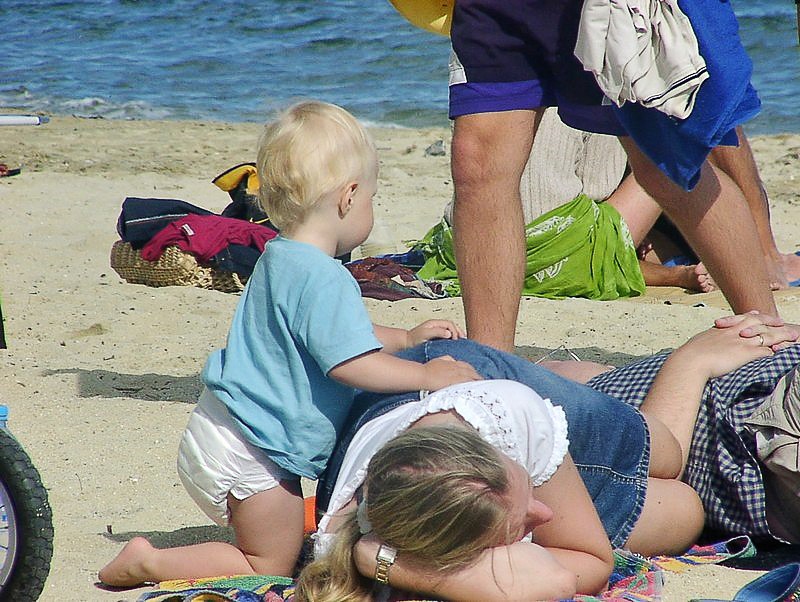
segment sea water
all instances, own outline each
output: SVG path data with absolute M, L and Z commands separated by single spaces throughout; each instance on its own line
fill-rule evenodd
M 117 119 L 191 119 L 261 122 L 271 110 L 297 98 L 319 98 L 345 106 L 363 120 L 375 124 L 420 127 L 446 125 L 448 39 L 413 28 L 395 12 L 387 0 L 260 0 L 248 3 L 229 0 L 4 0 L 0 5 L 0 112 L 2 108 Z M 800 131 L 800 47 L 797 40 L 795 4 L 792 0 L 734 0 L 742 37 L 755 66 L 753 81 L 763 100 L 762 113 L 746 126 L 751 135 Z

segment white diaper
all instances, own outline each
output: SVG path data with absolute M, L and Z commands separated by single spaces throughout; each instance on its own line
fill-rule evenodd
M 179 476 L 188 493 L 201 509 L 217 524 L 227 527 L 230 518 L 227 501 L 228 493 L 240 500 L 276 487 L 281 480 L 299 480 L 297 476 L 283 469 L 270 460 L 262 450 L 246 441 L 231 417 L 225 405 L 208 389 L 204 389 L 196 407 L 190 417 L 179 447 L 177 466 Z

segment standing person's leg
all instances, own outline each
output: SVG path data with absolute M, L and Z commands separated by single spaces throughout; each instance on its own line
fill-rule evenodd
M 452 167 L 455 195 L 453 222 L 455 256 L 461 287 L 469 336 L 483 343 L 508 351 L 512 350 L 525 268 L 524 214 L 520 196 L 520 179 L 529 157 L 534 135 L 544 107 L 557 105 L 557 82 L 553 58 L 562 54 L 560 30 L 566 14 L 575 15 L 579 0 L 458 0 L 454 5 L 450 37 L 452 48 L 449 83 L 449 117 L 455 120 L 452 148 Z
M 762 249 L 765 255 L 772 288 L 776 289 L 788 287 L 789 281 L 800 277 L 800 258 L 792 254 L 784 256 L 777 247 L 771 226 L 768 200 L 750 144 L 741 126 L 736 129 L 740 146 L 719 146 L 712 150 L 709 160 L 730 177 L 742 191 L 749 207 L 755 223 Z
M 700 179 L 695 188 L 689 192 L 683 190 L 668 179 L 637 147 L 631 139 L 623 137 L 621 141 L 626 150 L 637 181 L 656 201 L 675 224 L 701 259 L 730 304 L 735 314 L 756 310 L 776 317 L 778 313 L 771 289 L 766 264 L 754 221 L 741 191 L 729 177 L 707 163 L 703 166 Z
M 453 217 L 455 257 L 461 286 L 468 334 L 474 340 L 508 351 L 514 348 L 514 336 L 525 269 L 524 219 L 519 189 L 520 179 L 528 158 L 539 117 L 534 111 L 514 111 L 466 115 L 456 118 L 452 144 L 452 169 L 455 193 Z

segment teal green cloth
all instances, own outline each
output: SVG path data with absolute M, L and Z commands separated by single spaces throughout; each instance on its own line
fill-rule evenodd
M 641 295 L 646 289 L 634 244 L 627 226 L 618 212 L 608 203 L 596 202 L 584 195 L 580 195 L 573 200 L 541 216 L 526 226 L 527 266 L 522 294 L 557 299 L 569 297 L 582 297 L 599 300 L 610 300 Z M 423 252 L 426 260 L 418 275 L 422 280 L 436 280 L 443 283 L 448 294 L 456 296 L 461 293 L 455 263 L 451 227 L 443 220 L 427 233 L 415 246 Z M 480 247 L 480 241 L 472 241 Z

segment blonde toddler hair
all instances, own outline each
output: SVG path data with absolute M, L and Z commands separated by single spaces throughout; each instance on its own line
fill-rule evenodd
M 508 501 L 509 482 L 507 470 L 497 450 L 481 438 L 474 429 L 455 426 L 435 426 L 411 429 L 388 442 L 370 461 L 365 484 L 367 517 L 376 536 L 383 542 L 397 549 L 399 558 L 416 564 L 431 572 L 447 572 L 473 564 L 484 550 L 509 542 Z M 373 582 L 359 575 L 353 560 L 353 547 L 361 536 L 354 511 L 340 527 L 332 549 L 328 554 L 305 567 L 300 576 L 297 589 L 298 600 L 312 602 L 363 602 L 370 599 Z
M 327 195 L 377 169 L 376 149 L 368 132 L 349 112 L 333 104 L 312 100 L 299 102 L 287 108 L 265 126 L 260 139 L 257 157 L 257 169 L 260 181 L 259 198 L 262 208 L 276 227 L 281 230 L 302 221 L 309 210 Z

